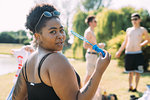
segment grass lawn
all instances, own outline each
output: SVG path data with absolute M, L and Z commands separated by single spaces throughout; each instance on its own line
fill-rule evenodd
M 11 54 L 11 49 L 20 49 L 23 45 L 22 44 L 18 44 L 4 43 L 0 43 L 0 54 Z
M 130 95 L 135 95 L 137 97 L 141 97 L 143 94 L 145 90 L 146 92 L 146 84 L 150 84 L 150 73 L 143 73 L 141 76 L 141 78 L 139 84 L 138 91 L 140 91 L 136 93 L 130 92 L 128 92 L 128 74 L 124 73 L 122 72 L 124 72 L 124 68 L 120 67 L 117 66 L 117 60 L 111 60 L 111 61 L 108 68 L 107 69 L 104 74 L 102 79 L 100 83 L 101 93 L 103 93 L 105 89 L 107 93 L 107 94 L 114 93 L 117 95 L 119 100 L 130 100 Z M 80 74 L 82 81 L 84 81 L 85 69 L 86 71 L 85 66 L 85 62 L 79 60 L 77 61 L 73 61 L 71 62 L 79 74 Z
M 13 80 L 15 73 L 8 73 L 10 74 L 2 75 L 0 77 L 0 100 L 6 100 L 6 98 L 8 95 L 13 85 Z
M 150 73 L 145 73 L 141 75 L 141 78 L 139 84 L 138 91 L 140 91 L 136 93 L 128 92 L 128 74 L 123 73 L 124 69 L 120 67 L 117 66 L 117 61 L 115 60 L 111 60 L 111 62 L 109 66 L 103 76 L 102 80 L 100 84 L 102 94 L 105 89 L 108 94 L 110 93 L 114 93 L 118 95 L 119 100 L 129 100 L 130 95 L 134 95 L 138 97 L 138 96 L 142 96 L 142 95 L 146 89 L 146 84 L 150 84 L 150 77 L 149 79 Z M 13 85 L 12 81 L 15 73 L 11 73 L 4 75 L 0 76 L 0 100 L 5 100 L 9 93 Z M 81 80 L 84 81 L 85 72 L 86 68 L 85 66 L 85 62 L 80 60 L 76 60 L 70 59 L 71 64 L 72 64 L 81 77 Z

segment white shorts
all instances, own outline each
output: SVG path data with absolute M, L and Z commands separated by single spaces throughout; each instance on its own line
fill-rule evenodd
M 91 75 L 93 72 L 94 71 L 96 62 L 98 57 L 97 58 L 97 54 L 92 54 L 86 53 L 86 64 L 87 68 L 86 73 L 87 75 Z

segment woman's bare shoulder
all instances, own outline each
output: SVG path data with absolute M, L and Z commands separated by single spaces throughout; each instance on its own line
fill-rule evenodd
M 68 60 L 63 54 L 59 53 L 53 53 L 51 54 L 47 57 L 45 61 L 46 67 L 49 67 L 47 68 L 52 67 L 58 68 L 57 67 L 61 68 L 59 66 L 65 67 L 70 66 L 71 66 Z

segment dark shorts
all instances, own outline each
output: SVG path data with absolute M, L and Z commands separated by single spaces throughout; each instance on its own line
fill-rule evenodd
M 144 69 L 143 70 L 144 61 L 144 57 L 142 53 L 138 53 L 140 54 L 126 54 L 125 57 L 125 68 L 126 72 L 134 72 L 143 73 Z

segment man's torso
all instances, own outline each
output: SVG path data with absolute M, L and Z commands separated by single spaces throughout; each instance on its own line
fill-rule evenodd
M 136 28 L 136 29 L 134 27 L 128 28 L 127 31 L 127 39 L 128 37 L 126 47 L 126 52 L 132 52 L 141 51 L 141 46 L 140 45 L 142 41 L 142 37 L 144 30 L 144 28 L 142 27 Z
M 86 28 L 85 35 L 90 35 L 90 38 L 88 40 L 90 43 L 97 44 L 96 39 L 96 35 L 95 37 L 94 31 L 92 31 L 89 27 L 87 30 Z M 89 48 L 88 47 L 87 52 L 95 52 L 95 50 L 93 50 Z

